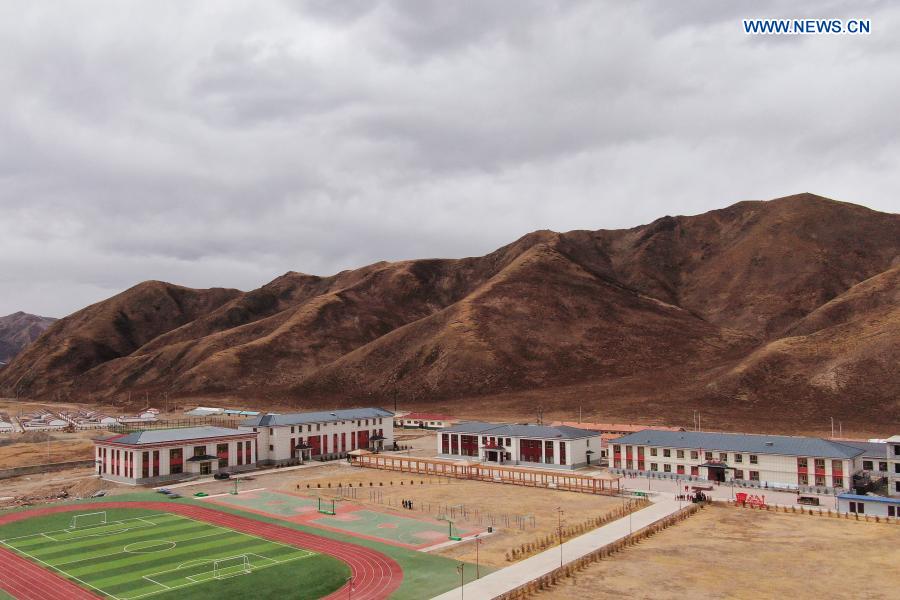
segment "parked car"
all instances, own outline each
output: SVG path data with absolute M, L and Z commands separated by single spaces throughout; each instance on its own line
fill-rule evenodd
M 230 474 L 226 472 L 218 472 L 214 474 L 214 479 L 219 480 L 223 480 L 228 479 L 230 478 Z

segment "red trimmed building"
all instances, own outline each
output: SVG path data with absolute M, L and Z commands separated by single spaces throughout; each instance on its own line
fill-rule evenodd
M 256 468 L 256 432 L 203 425 L 199 427 L 139 431 L 94 441 L 97 474 L 102 478 L 122 483 L 137 484 L 152 484 L 210 474 L 220 471 L 235 472 Z

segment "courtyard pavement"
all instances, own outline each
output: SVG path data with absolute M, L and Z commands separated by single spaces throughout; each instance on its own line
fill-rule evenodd
M 645 508 L 562 544 L 562 548 L 557 546 L 487 575 L 465 585 L 463 590 L 456 588 L 433 598 L 433 600 L 457 600 L 463 597 L 470 600 L 488 600 L 528 582 L 559 567 L 561 563 L 570 562 L 678 511 L 680 506 L 686 506 L 687 502 L 680 503 L 669 494 L 659 494 L 652 499 L 654 503 Z

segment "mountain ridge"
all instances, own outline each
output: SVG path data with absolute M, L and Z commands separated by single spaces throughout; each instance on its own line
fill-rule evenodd
M 255 290 L 194 290 L 160 282 L 145 282 L 59 321 L 0 373 L 0 390 L 16 387 L 35 397 L 84 394 L 113 399 L 131 391 L 192 396 L 223 395 L 254 401 L 281 401 L 298 406 L 403 400 L 442 403 L 574 385 L 664 379 L 685 372 L 684 402 L 726 404 L 740 402 L 768 408 L 787 405 L 812 413 L 817 397 L 827 404 L 858 392 L 862 414 L 900 414 L 896 401 L 900 380 L 885 368 L 897 354 L 896 306 L 900 257 L 900 216 L 806 193 L 767 201 L 746 201 L 698 215 L 661 217 L 644 226 L 614 230 L 534 231 L 481 257 L 380 262 L 324 277 L 290 271 Z M 808 355 L 813 341 L 830 347 L 815 360 Z M 850 353 L 847 336 L 858 341 Z

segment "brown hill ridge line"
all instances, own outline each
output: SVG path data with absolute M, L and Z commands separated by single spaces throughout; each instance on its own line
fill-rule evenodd
M 254 291 L 189 289 L 160 282 L 146 282 L 59 321 L 0 373 L 0 389 L 38 397 L 79 396 L 119 398 L 130 391 L 187 396 L 228 395 L 253 400 L 274 399 L 305 405 L 386 402 L 396 398 L 421 402 L 441 402 L 565 386 L 610 387 L 628 398 L 636 385 L 648 403 L 672 403 L 676 386 L 680 402 L 748 405 L 767 409 L 787 405 L 801 412 L 853 397 L 857 414 L 897 411 L 900 381 L 889 365 L 897 356 L 898 268 L 900 264 L 900 216 L 806 194 L 766 201 L 750 201 L 695 216 L 664 217 L 647 225 L 625 230 L 534 232 L 483 257 L 382 262 L 323 278 L 291 271 Z

